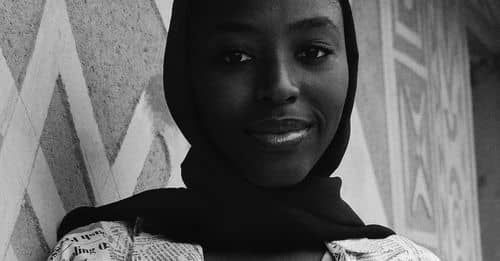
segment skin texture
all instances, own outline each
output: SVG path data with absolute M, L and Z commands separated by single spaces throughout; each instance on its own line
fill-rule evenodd
M 333 139 L 341 116 L 348 85 L 348 74 L 341 9 L 330 0 L 254 0 L 248 1 L 218 0 L 214 1 L 199 1 L 195 5 L 191 23 L 190 57 L 192 86 L 203 127 L 218 150 L 236 167 L 243 177 L 253 184 L 265 187 L 280 187 L 294 185 L 303 180 Z M 301 118 L 313 124 L 307 136 L 298 144 L 279 148 L 264 146 L 248 133 L 249 128 L 265 118 Z

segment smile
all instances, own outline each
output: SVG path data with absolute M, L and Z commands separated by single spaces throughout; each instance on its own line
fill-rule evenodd
M 312 124 L 303 120 L 287 119 L 285 120 L 269 120 L 261 122 L 252 128 L 246 131 L 247 134 L 255 139 L 260 144 L 271 150 L 285 150 L 293 148 L 301 143 L 304 139 L 308 137 L 311 132 Z

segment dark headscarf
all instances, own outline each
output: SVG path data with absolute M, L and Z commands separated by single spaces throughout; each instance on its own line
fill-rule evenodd
M 356 87 L 358 60 L 358 53 L 353 18 L 348 0 L 340 0 L 343 15 L 349 77 L 347 96 L 338 129 L 331 143 L 303 182 L 290 187 L 269 189 L 258 187 L 249 183 L 237 174 L 237 171 L 225 157 L 216 150 L 203 130 L 190 85 L 188 52 L 190 0 L 175 0 L 168 36 L 165 59 L 164 74 L 165 92 L 171 113 L 179 127 L 192 146 L 182 165 L 182 177 L 188 189 L 160 189 L 148 191 L 105 206 L 94 208 L 80 208 L 73 211 L 65 217 L 58 230 L 59 238 L 74 228 L 98 221 L 125 221 L 133 224 L 139 216 L 143 221 L 143 229 L 148 232 L 163 235 L 173 241 L 200 243 L 203 247 L 218 249 L 257 248 L 261 247 L 282 248 L 317 246 L 325 242 L 337 240 L 363 238 L 384 238 L 394 233 L 390 229 L 376 225 L 365 225 L 354 212 L 340 197 L 341 180 L 337 177 L 329 178 L 339 165 L 347 147 L 350 131 L 350 117 L 353 107 Z

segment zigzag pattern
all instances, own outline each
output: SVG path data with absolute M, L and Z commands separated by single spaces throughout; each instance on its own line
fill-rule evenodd
M 32 55 L 27 65 L 24 80 L 19 92 L 4 55 L 0 55 L 0 169 L 2 179 L 0 186 L 0 253 L 0 260 L 41 260 L 45 258 L 48 250 L 55 244 L 55 233 L 57 224 L 67 211 L 61 193 L 61 184 L 51 170 L 46 157 L 47 150 L 41 145 L 41 137 L 44 133 L 50 105 L 55 95 L 58 77 L 67 97 L 69 114 L 79 146 L 75 149 L 81 153 L 85 171 L 90 183 L 89 197 L 98 205 L 108 203 L 131 195 L 135 190 L 142 171 L 155 139 L 174 141 L 166 143 L 167 165 L 174 168 L 165 170 L 172 175 L 170 186 L 182 186 L 179 176 L 180 170 L 178 166 L 188 147 L 180 132 L 175 128 L 162 121 L 163 126 L 157 127 L 153 116 L 154 112 L 147 98 L 145 87 L 135 108 L 119 151 L 112 165 L 108 161 L 86 82 L 78 54 L 72 27 L 68 15 L 65 0 L 46 0 Z M 161 21 L 169 21 L 170 1 L 157 1 Z M 25 238 L 31 234 L 39 237 Z M 58 173 L 65 177 L 69 173 Z

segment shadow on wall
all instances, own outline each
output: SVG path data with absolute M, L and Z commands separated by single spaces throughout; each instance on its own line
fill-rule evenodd
M 142 170 L 139 176 L 133 193 L 136 194 L 149 189 L 153 189 L 167 187 L 169 179 L 171 175 L 171 161 L 166 139 L 163 134 L 168 130 L 165 128 L 177 128 L 168 109 L 165 99 L 165 95 L 163 89 L 163 74 L 158 74 L 151 77 L 145 92 L 146 102 L 150 117 L 153 122 L 154 139 Z
M 491 55 L 481 57 L 471 55 L 472 92 L 473 96 L 474 119 L 478 183 L 479 206 L 482 241 L 484 260 L 500 260 L 500 235 L 499 231 L 500 225 L 500 189 L 500 99 L 500 55 L 495 56 Z

